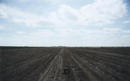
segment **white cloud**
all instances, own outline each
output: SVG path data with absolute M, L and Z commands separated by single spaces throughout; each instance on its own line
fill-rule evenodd
M 61 4 L 59 3 L 70 1 L 68 0 L 64 0 L 66 1 L 60 0 L 37 0 L 37 2 L 47 3 L 54 4 L 52 5 Z M 17 0 L 20 2 L 26 3 L 27 2 L 34 2 L 36 0 Z
M 63 2 L 63 0 L 39 0 L 42 2 L 47 2 L 55 5 L 56 4 Z M 67 1 L 69 0 L 65 0 Z
M 66 5 L 61 5 L 57 12 L 57 17 L 62 21 L 68 23 L 66 24 L 71 24 L 69 23 L 73 24 L 78 21 L 80 15 L 79 11 L 75 9 L 70 6 Z
M 27 25 L 29 27 L 37 27 L 43 25 L 41 26 L 52 25 L 60 25 L 63 24 L 61 25 L 65 24 L 65 23 L 58 19 L 56 13 L 57 12 L 53 12 L 51 13 L 47 16 L 37 14 L 26 12 L 16 8 L 12 8 L 4 4 L 0 4 L 0 14 L 2 14 L 0 18 L 3 18 L 15 23 L 19 23 Z
M 32 0 L 18 0 L 21 2 L 30 2 Z
M 40 16 L 37 14 L 38 15 L 30 13 L 22 11 L 16 8 L 12 8 L 4 4 L 0 4 L 0 12 L 1 10 L 0 14 L 1 12 L 3 14 L 1 18 L 3 18 L 8 19 L 8 20 L 16 23 L 20 23 L 24 24 L 28 26 L 36 27 L 40 25 L 38 24 L 41 22 L 48 22 L 49 21 L 50 22 L 48 19 L 43 16 Z
M 127 20 L 122 23 L 126 24 L 130 24 L 130 20 Z
M 126 11 L 126 6 L 123 2 L 123 0 L 97 0 L 92 4 L 91 4 L 84 6 L 80 9 L 81 15 L 81 22 L 84 22 L 85 21 L 89 23 L 101 24 L 105 24 L 110 23 L 115 19 L 117 19 L 123 17 L 125 14 L 126 16 L 127 9 Z
M 6 7 L 1 4 L 0 5 L 0 18 L 7 18 L 8 16 L 6 12 Z
M 17 24 L 24 24 L 29 27 L 48 26 L 46 27 L 50 26 L 54 27 L 54 30 L 46 29 L 31 31 L 26 32 L 21 30 L 21 31 L 18 30 L 16 34 L 9 36 L 11 37 L 6 37 L 0 38 L 0 43 L 1 41 L 3 45 L 31 45 L 36 46 L 41 45 L 45 46 L 56 45 L 81 46 L 92 45 L 92 46 L 109 45 L 130 45 L 129 43 L 130 39 L 130 30 L 125 30 L 118 28 L 103 27 L 102 29 L 87 29 L 88 25 L 102 25 L 112 23 L 116 20 L 125 16 L 127 12 L 126 7 L 126 6 L 123 2 L 123 0 L 95 0 L 95 2 L 90 4 L 85 5 L 78 9 L 76 9 L 68 5 L 63 5 L 63 4 L 56 10 L 50 13 L 49 14 L 49 11 L 47 16 L 43 15 L 39 15 L 38 13 L 32 13 L 23 11 L 17 8 L 11 7 L 7 5 L 3 4 L 0 4 L 0 19 L 6 19 L 10 22 L 13 22 Z M 85 25 L 86 29 L 78 28 L 70 27 L 73 26 L 79 26 L 81 25 Z M 2 26 L 0 26 L 0 30 L 4 28 L 6 28 Z M 129 23 L 129 21 L 125 21 L 125 23 Z M 53 0 L 48 0 L 51 1 Z
M 53 32 L 50 30 L 36 30 L 38 31 L 28 32 L 21 32 L 23 31 L 16 32 L 18 33 L 12 36 L 10 36 L 12 37 L 8 39 L 10 39 L 9 43 L 13 45 L 25 45 L 38 46 L 42 45 L 45 46 L 49 43 L 51 43 L 52 45 L 53 41 L 51 38 L 55 38 L 51 36 L 54 36 L 54 32 Z
M 28 26 L 34 27 L 41 26 L 41 23 L 46 23 L 54 25 L 58 26 L 71 25 L 69 24 L 82 25 L 101 25 L 108 24 L 114 22 L 114 20 L 118 19 L 126 15 L 127 9 L 126 11 L 126 6 L 123 2 L 123 0 L 95 0 L 95 2 L 81 7 L 80 9 L 75 9 L 70 6 L 66 5 L 61 5 L 58 10 L 51 12 L 53 13 L 49 13 L 47 17 L 44 15 L 40 15 L 35 13 L 29 13 L 12 7 L 12 8 L 4 4 L 0 4 L 0 13 L 2 16 L 0 18 L 5 18 L 16 23 L 20 23 L 24 24 Z M 45 24 L 42 24 L 43 25 Z
M 71 6 L 65 5 L 61 5 L 59 9 L 56 11 L 54 12 L 56 12 L 56 16 L 59 20 L 64 22 L 65 23 L 71 25 L 69 24 L 82 25 L 101 25 L 113 23 L 116 20 L 123 17 L 127 14 L 127 10 L 126 5 L 127 4 L 123 3 L 123 0 L 95 0 L 95 2 L 90 4 L 88 4 L 84 6 L 83 6 L 79 9 L 72 8 Z
M 5 27 L 0 25 L 0 30 L 6 29 L 5 28 Z
M 95 2 L 91 4 L 86 5 L 80 8 L 79 14 L 80 12 L 80 17 L 79 19 L 80 23 L 95 24 L 99 24 L 97 25 L 102 24 L 100 25 L 104 24 L 108 24 L 111 23 L 116 19 L 120 18 L 126 15 L 127 9 L 126 11 L 126 6 L 123 2 L 123 0 L 95 0 Z
M 129 43 L 130 39 L 130 30 L 125 30 L 118 28 L 112 28 L 108 27 L 110 28 L 97 29 L 93 30 L 90 29 L 86 30 L 82 29 L 78 29 L 72 30 L 74 29 L 69 28 L 62 30 L 64 29 L 51 30 L 45 29 L 29 32 L 24 32 L 24 33 L 20 31 L 20 33 L 15 34 L 9 38 L 5 39 L 3 38 L 4 40 L 8 40 L 4 43 L 8 42 L 8 45 L 20 45 L 39 46 L 58 46 L 56 45 L 62 46 L 60 45 L 67 46 L 106 46 L 119 45 L 126 46 L 130 45 Z M 124 35 L 125 34 L 127 35 Z
M 83 6 L 79 9 L 75 9 L 70 6 L 66 5 L 61 5 L 60 7 L 56 12 L 56 17 L 60 19 L 58 20 L 60 20 L 68 24 L 74 24 L 78 25 L 76 24 L 83 25 L 101 25 L 113 23 L 115 20 L 123 17 L 127 14 L 127 10 L 126 5 L 127 4 L 123 3 L 123 0 L 95 0 L 95 2 L 90 4 L 88 4 L 84 6 Z

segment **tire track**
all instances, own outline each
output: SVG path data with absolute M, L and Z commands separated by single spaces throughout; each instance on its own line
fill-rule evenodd
M 61 77 L 62 69 L 62 62 L 63 64 L 62 59 L 62 54 L 64 50 L 65 49 L 61 49 L 58 55 L 55 56 L 55 57 L 50 64 L 46 70 L 43 74 L 41 74 L 39 81 L 61 81 L 62 77 L 61 79 L 62 75 Z
M 36 59 L 32 61 L 30 61 L 32 62 L 28 64 L 27 62 L 24 66 L 22 66 L 13 70 L 8 70 L 12 72 L 6 72 L 6 76 L 3 77 L 9 77 L 5 79 L 10 79 L 10 81 L 17 80 L 15 81 L 20 81 L 25 78 L 27 78 L 25 77 L 31 74 L 31 73 L 41 66 L 42 63 L 47 61 L 49 59 L 47 58 L 52 58 L 49 54 L 48 56 L 43 58 L 44 57 L 38 58 L 40 59 Z M 16 75 L 20 77 L 18 77 L 14 76 Z M 12 75 L 9 74 L 13 73 L 12 74 Z M 26 66 L 26 67 L 25 68 L 25 66 Z
M 84 48 L 74 48 L 62 47 L 54 48 L 51 48 L 51 50 L 47 48 L 43 50 L 41 49 L 36 49 L 32 51 L 31 52 L 32 48 L 29 52 L 26 48 L 25 52 L 24 49 L 20 50 L 16 49 L 10 49 L 8 50 L 4 49 L 5 56 L 4 54 L 3 56 L 8 59 L 4 59 L 4 62 L 7 64 L 2 63 L 2 69 L 0 72 L 0 81 L 130 81 L 130 76 L 129 78 L 130 72 L 130 56 L 126 57 L 128 56 L 121 54 L 124 52 L 118 53 L 120 54 L 116 53 L 111 52 L 111 53 L 100 50 L 102 49 Z M 10 53 L 10 51 L 12 55 L 13 54 L 11 57 Z M 9 62 L 7 62 L 11 60 L 13 61 Z M 19 54 L 15 54 L 15 52 L 17 53 Z M 28 55 L 26 55 L 26 51 Z M 23 55 L 18 55 L 21 54 Z M 1 48 L 0 50 L 1 52 Z
M 66 61 L 65 62 L 68 60 L 68 63 L 65 65 L 68 65 L 72 72 L 72 74 L 73 76 L 67 78 L 69 79 L 65 81 L 97 81 L 93 75 L 92 77 L 90 72 L 85 73 L 87 72 L 86 71 L 85 68 L 80 65 L 80 63 L 76 62 L 78 61 L 74 59 L 72 53 L 67 49 L 66 48 L 66 53 L 64 54 L 68 57 L 65 58 L 69 58 L 64 60 Z M 64 65 L 64 67 L 65 67 L 65 66 Z M 90 78 L 90 76 L 91 76 L 91 77 Z
M 23 78 L 22 77 L 21 81 L 37 81 L 39 78 L 41 72 L 44 72 L 48 65 L 53 59 L 55 56 L 56 55 L 51 55 L 51 56 L 45 59 L 44 60 L 39 66 L 40 67 L 38 67 L 27 75 Z
M 106 59 L 105 57 L 101 57 L 99 56 L 98 58 L 100 57 L 100 59 L 99 59 L 95 58 L 96 57 L 92 55 L 94 54 L 90 55 L 92 54 L 76 54 L 74 55 L 78 55 L 74 57 L 81 61 L 80 63 L 86 64 L 89 68 L 90 66 L 92 70 L 96 72 L 96 74 L 102 77 L 103 81 L 126 81 L 123 79 L 129 79 L 128 75 L 130 74 L 124 74 L 120 71 L 124 70 L 122 69 L 123 70 L 119 69 L 120 67 L 117 68 L 117 67 L 114 66 L 117 66 L 116 64 L 112 67 L 108 66 L 111 64 L 113 64 L 113 63 L 108 61 L 109 60 L 111 59 L 106 60 Z M 103 58 L 107 61 L 103 61 L 105 60 L 100 60 Z M 107 64 L 105 64 L 103 63 L 107 62 Z M 125 66 L 120 65 L 123 67 Z M 116 68 L 112 68 L 114 67 L 115 67 Z M 118 69 L 120 70 L 117 70 Z M 128 69 L 127 70 L 128 72 Z
M 80 67 L 82 69 L 86 76 L 88 76 L 88 81 L 102 81 L 101 77 L 99 77 L 96 73 L 95 75 L 95 71 L 94 73 L 90 68 L 86 67 L 85 67 L 80 63 L 82 62 L 80 62 L 76 59 L 75 58 L 73 55 L 71 56 L 74 61 L 77 65 L 77 67 Z

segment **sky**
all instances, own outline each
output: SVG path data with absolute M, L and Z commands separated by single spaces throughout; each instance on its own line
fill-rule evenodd
M 128 0 L 0 0 L 0 46 L 130 46 L 130 1 Z

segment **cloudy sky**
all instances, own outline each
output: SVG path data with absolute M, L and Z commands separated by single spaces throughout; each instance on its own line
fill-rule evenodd
M 130 46 L 130 1 L 128 0 L 0 0 L 0 46 L 53 46 Z

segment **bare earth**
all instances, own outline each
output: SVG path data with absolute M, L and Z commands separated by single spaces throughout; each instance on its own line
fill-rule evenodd
M 115 48 L 101 48 L 73 47 L 0 47 L 0 81 L 130 81 L 130 48 L 121 47 Z

